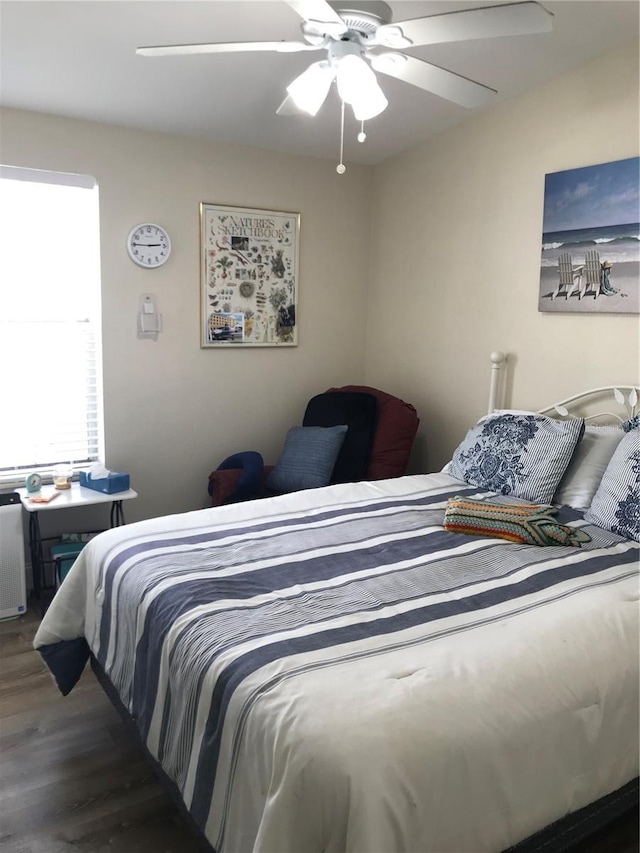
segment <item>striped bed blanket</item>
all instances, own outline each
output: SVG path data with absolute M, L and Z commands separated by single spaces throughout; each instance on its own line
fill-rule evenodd
M 373 483 L 350 484 L 142 522 L 102 533 L 83 550 L 44 618 L 34 642 L 64 693 L 71 689 L 91 652 L 110 680 L 150 753 L 177 787 L 188 811 L 216 853 L 248 851 L 279 853 L 430 851 L 457 853 L 504 850 L 558 818 L 612 792 L 638 775 L 638 545 L 585 524 L 579 513 L 563 508 L 557 520 L 587 530 L 592 540 L 580 548 L 533 546 L 443 531 L 446 501 L 453 496 L 496 499 L 442 473 Z

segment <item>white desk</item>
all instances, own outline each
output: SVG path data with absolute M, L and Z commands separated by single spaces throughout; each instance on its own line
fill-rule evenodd
M 111 504 L 110 527 L 116 527 L 125 523 L 123 501 L 136 498 L 138 493 L 132 489 L 111 494 L 107 494 L 82 487 L 78 482 L 73 482 L 70 489 L 56 491 L 53 485 L 43 487 L 39 493 L 28 493 L 25 488 L 17 489 L 23 507 L 29 514 L 29 542 L 33 572 L 34 596 L 39 597 L 43 575 L 44 562 L 39 521 L 39 513 L 106 503 Z M 59 493 L 50 503 L 40 503 L 29 500 L 37 496 L 47 496 L 57 491 Z

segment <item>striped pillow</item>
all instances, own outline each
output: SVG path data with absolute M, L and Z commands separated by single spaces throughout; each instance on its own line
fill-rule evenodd
M 454 453 L 449 472 L 452 477 L 489 490 L 541 503 L 550 503 L 584 430 L 584 420 L 578 418 L 560 422 L 540 414 L 498 413 L 481 419 L 470 431 Z
M 620 442 L 605 472 L 591 504 L 584 516 L 585 520 L 600 527 L 611 531 L 626 538 L 640 542 L 640 429 L 634 428 L 629 431 Z
M 590 541 L 591 537 L 581 529 L 559 524 L 552 516 L 556 511 L 554 507 L 543 505 L 496 503 L 457 496 L 448 500 L 444 520 L 444 529 L 451 532 L 505 539 L 516 543 L 542 546 L 555 545 L 580 547 L 582 543 Z

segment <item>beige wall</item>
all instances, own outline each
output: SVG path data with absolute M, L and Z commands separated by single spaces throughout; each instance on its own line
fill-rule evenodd
M 537 312 L 542 215 L 545 173 L 637 156 L 639 129 L 638 45 L 636 41 L 512 102 L 507 102 L 375 169 L 372 281 L 370 285 L 366 381 L 411 400 L 423 418 L 412 465 L 417 470 L 436 470 L 445 463 L 469 426 L 486 410 L 490 351 L 500 349 L 511 355 L 506 403 L 521 408 L 540 408 L 574 392 L 606 384 L 638 382 L 639 324 L 637 315 L 576 316 Z M 389 310 L 405 312 L 402 327 L 388 321 Z
M 507 404 L 535 409 L 585 387 L 638 380 L 638 316 L 540 315 L 537 306 L 544 173 L 638 155 L 638 45 L 634 43 L 512 102 L 508 102 L 375 169 L 350 166 L 347 175 L 338 178 L 332 163 L 13 110 L 1 111 L 0 160 L 6 164 L 95 174 L 100 184 L 107 464 L 130 473 L 141 498 L 127 507 L 130 520 L 204 506 L 207 475 L 229 452 L 255 448 L 273 462 L 289 425 L 299 423 L 308 397 L 330 385 L 363 381 L 400 395 L 417 406 L 422 422 L 413 461 L 415 471 L 441 468 L 467 428 L 486 409 L 489 352 L 499 348 L 510 354 Z M 198 204 L 200 200 L 296 210 L 302 213 L 299 319 L 301 344 L 293 349 L 200 350 L 198 320 Z M 138 270 L 127 257 L 124 240 L 133 223 L 157 220 L 169 230 L 173 244 L 171 260 L 158 271 Z M 135 322 L 140 293 L 155 292 L 165 326 L 157 342 L 137 339 Z
M 307 399 L 329 386 L 363 381 L 367 269 L 370 229 L 369 167 L 350 166 L 347 175 L 337 176 L 333 162 L 293 157 L 251 149 L 12 110 L 1 111 L 0 160 L 6 164 L 95 175 L 100 188 L 103 312 L 104 387 L 107 466 L 132 473 L 132 484 L 141 496 L 126 507 L 129 520 L 204 507 L 208 474 L 230 453 L 248 448 L 261 451 L 267 461 L 275 461 L 288 427 L 300 423 Z M 300 211 L 299 347 L 204 351 L 199 347 L 199 205 L 201 201 Z M 124 243 L 131 226 L 146 220 L 166 226 L 173 242 L 170 262 L 158 270 L 140 270 L 128 258 Z M 137 339 L 136 318 L 140 293 L 154 292 L 165 327 L 157 342 Z

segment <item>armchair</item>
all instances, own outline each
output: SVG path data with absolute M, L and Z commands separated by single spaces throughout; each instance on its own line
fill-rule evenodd
M 331 389 L 311 399 L 306 407 L 303 423 L 304 427 L 329 427 L 346 423 L 348 430 L 331 475 L 329 483 L 350 482 L 398 477 L 405 474 L 411 450 L 419 423 L 419 418 L 413 406 L 390 394 L 368 386 L 350 385 Z M 254 450 L 229 456 L 209 477 L 208 489 L 212 506 L 276 494 L 269 489 L 267 481 L 275 466 L 264 466 L 260 455 Z

